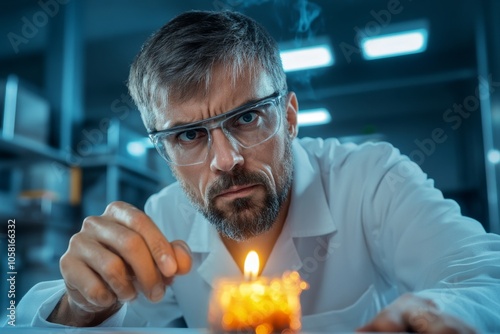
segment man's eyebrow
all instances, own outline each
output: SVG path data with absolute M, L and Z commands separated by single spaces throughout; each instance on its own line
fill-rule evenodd
M 250 106 L 267 97 L 256 98 L 254 97 L 248 99 L 243 103 L 237 107 L 234 108 L 223 113 L 224 114 L 233 111 L 237 109 L 243 108 L 247 106 Z M 208 119 L 204 119 L 203 119 L 197 121 L 191 122 L 175 121 L 171 123 L 169 127 L 163 130 L 169 130 L 174 128 L 186 126 L 191 124 L 195 124 L 203 121 Z M 211 118 L 221 116 L 219 115 L 208 118 L 209 119 Z

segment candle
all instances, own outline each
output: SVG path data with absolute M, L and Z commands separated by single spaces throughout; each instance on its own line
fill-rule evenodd
M 209 307 L 208 318 L 212 332 L 246 332 L 259 334 L 280 333 L 294 333 L 300 330 L 301 324 L 300 293 L 309 286 L 301 279 L 299 274 L 295 271 L 284 273 L 281 278 L 274 278 L 258 277 L 259 267 L 259 259 L 257 253 L 253 251 L 247 255 L 244 267 L 244 280 L 219 279 L 215 284 Z

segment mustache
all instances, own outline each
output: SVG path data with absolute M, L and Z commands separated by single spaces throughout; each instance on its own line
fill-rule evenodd
M 239 186 L 253 184 L 263 184 L 267 187 L 267 181 L 264 176 L 258 173 L 246 171 L 246 170 L 240 168 L 234 170 L 230 173 L 225 173 L 220 176 L 208 189 L 207 198 L 212 199 L 218 195 L 222 192 L 233 186 Z

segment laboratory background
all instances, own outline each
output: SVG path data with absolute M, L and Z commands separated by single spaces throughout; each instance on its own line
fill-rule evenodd
M 0 0 L 0 293 L 0 313 L 3 319 L 11 299 L 19 301 L 26 291 L 37 282 L 60 278 L 59 259 L 66 249 L 71 236 L 79 230 L 85 216 L 101 214 L 109 202 L 120 200 L 142 207 L 150 195 L 176 180 L 150 143 L 138 112 L 126 90 L 129 66 L 147 37 L 176 15 L 187 10 L 230 10 L 245 13 L 262 24 L 279 43 L 289 88 L 297 94 L 299 101 L 299 137 L 337 138 L 342 142 L 389 141 L 422 168 L 446 197 L 459 203 L 464 214 L 480 221 L 488 232 L 500 233 L 500 0 L 186 0 L 180 1 L 148 0 Z M 13 276 L 15 281 L 15 297 L 11 293 Z

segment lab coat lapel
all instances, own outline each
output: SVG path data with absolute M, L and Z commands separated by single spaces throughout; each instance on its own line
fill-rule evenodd
M 261 275 L 268 277 L 277 277 L 281 276 L 283 272 L 294 270 L 298 271 L 302 266 L 302 261 L 297 250 L 292 238 L 289 224 L 285 224 L 281 233 L 263 270 Z
M 291 200 L 286 222 L 263 271 L 263 275 L 268 276 L 276 276 L 288 270 L 299 270 L 303 267 L 301 257 L 296 247 L 294 239 L 312 237 L 334 233 L 337 229 L 332 217 L 321 179 L 320 169 L 316 161 L 310 158 L 305 150 L 294 140 L 293 146 L 294 162 L 294 178 L 292 188 Z
M 241 277 L 242 275 L 237 265 L 221 240 L 214 226 L 207 221 L 202 215 L 198 213 L 195 219 L 193 228 L 188 238 L 188 242 L 193 253 L 200 253 L 200 264 L 197 270 L 198 274 L 212 287 L 217 277 Z
M 310 237 L 323 235 L 335 232 L 337 228 L 332 216 L 327 198 L 327 193 L 321 179 L 321 169 L 316 159 L 310 157 L 303 147 L 296 141 L 293 142 L 294 162 L 294 181 L 292 191 L 292 196 L 289 211 L 287 217 L 287 222 L 290 226 L 290 232 L 293 238 L 302 237 Z

